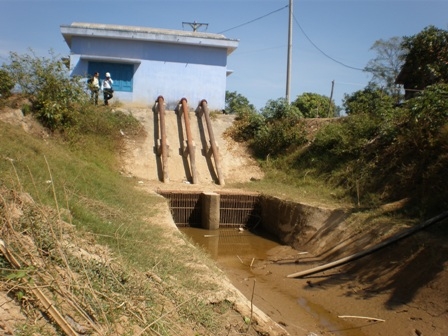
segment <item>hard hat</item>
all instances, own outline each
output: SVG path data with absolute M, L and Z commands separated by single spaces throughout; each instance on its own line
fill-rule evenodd
M 109 72 L 108 72 L 104 75 L 107 77 L 111 77 Z

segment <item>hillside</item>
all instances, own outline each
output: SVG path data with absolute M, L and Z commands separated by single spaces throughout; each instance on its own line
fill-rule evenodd
M 108 239 L 106 235 L 87 232 L 70 224 L 70 210 L 52 208 L 42 204 L 27 193 L 23 184 L 12 190 L 0 184 L 1 215 L 0 261 L 11 280 L 0 283 L 0 335 L 54 335 L 58 334 L 123 335 L 158 334 L 171 335 L 239 335 L 243 329 L 249 335 L 265 334 L 274 335 L 286 334 L 283 329 L 250 303 L 202 253 L 180 236 L 172 220 L 168 206 L 156 193 L 152 186 L 162 183 L 152 179 L 150 171 L 148 175 L 140 176 L 134 173 L 129 181 L 130 187 L 150 191 L 146 211 L 142 214 L 128 213 L 132 221 L 144 221 L 133 229 L 128 227 L 133 243 L 127 248 L 123 239 L 118 250 L 96 243 L 100 238 Z M 2 153 L 1 159 L 13 165 L 6 165 L 2 178 L 8 178 L 16 165 L 27 164 L 28 154 L 40 156 L 64 155 L 66 168 L 77 164 L 72 154 L 65 152 L 45 129 L 29 115 L 24 116 L 20 109 L 6 107 L 0 111 L 0 124 L 3 144 L 11 143 L 10 148 L 21 148 L 18 152 Z M 143 272 L 129 266 L 122 255 L 126 249 L 147 248 L 150 242 L 141 239 L 154 239 L 160 257 L 169 259 L 155 261 L 155 265 Z M 86 208 L 96 207 L 109 218 L 120 216 L 121 209 L 115 210 L 98 200 L 80 198 Z M 173 185 L 188 187 L 179 174 L 173 174 Z M 142 154 L 136 167 L 151 166 L 151 162 L 142 162 L 147 154 Z M 147 153 L 152 149 L 134 146 L 132 153 Z M 261 174 L 253 163 L 248 164 L 243 155 L 238 162 L 253 167 L 256 174 Z M 165 262 L 176 271 L 167 274 L 160 264 Z M 124 134 L 129 145 L 147 138 L 134 139 Z M 70 260 L 69 265 L 65 262 L 52 264 L 48 257 L 59 261 Z M 231 150 L 223 151 L 223 157 L 232 158 Z M 206 164 L 198 161 L 199 171 L 205 171 Z M 155 255 L 149 250 L 143 254 L 151 258 Z M 20 281 L 26 280 L 18 289 L 14 281 Z M 132 168 L 135 164 L 127 158 L 126 163 Z M 119 194 L 133 191 L 118 189 Z M 34 177 L 36 183 L 41 183 L 41 177 Z M 54 157 L 51 166 L 58 165 Z M 30 228 L 30 224 L 33 232 L 24 235 Z M 42 251 L 42 243 L 49 246 Z M 149 109 L 136 112 L 149 113 Z M 17 175 L 20 184 L 24 179 Z M 141 193 L 134 190 L 134 197 Z M 213 186 L 212 181 L 203 183 Z M 174 262 L 170 255 L 177 256 Z
M 37 274 L 33 271 L 31 279 L 39 279 L 46 297 L 86 309 L 85 296 L 71 297 L 65 284 L 84 290 L 84 295 L 100 300 L 104 295 L 120 316 L 109 325 L 100 323 L 101 317 L 91 311 L 81 318 L 73 307 L 64 312 L 63 318 L 77 334 L 107 335 L 144 334 L 145 328 L 161 318 L 163 326 L 171 326 L 160 334 L 211 335 L 288 335 L 284 328 L 296 324 L 300 332 L 290 335 L 362 335 L 366 336 L 389 335 L 444 335 L 448 332 L 446 321 L 447 317 L 448 293 L 445 285 L 448 281 L 447 267 L 446 221 L 369 257 L 307 280 L 289 280 L 288 285 L 273 261 L 282 258 L 282 249 L 277 249 L 275 254 L 249 276 L 255 276 L 257 271 L 264 270 L 257 290 L 262 291 L 264 281 L 273 282 L 280 288 L 292 287 L 296 295 L 312 297 L 311 312 L 303 312 L 292 321 L 274 311 L 263 311 L 250 304 L 250 288 L 246 288 L 240 274 L 226 275 L 218 269 L 183 237 L 178 234 L 167 205 L 155 194 L 158 189 L 214 190 L 232 187 L 232 183 L 261 179 L 262 173 L 243 145 L 234 142 L 223 133 L 233 122 L 233 116 L 217 115 L 213 122 L 227 186 L 219 186 L 213 179 L 213 167 L 202 153 L 203 143 L 197 122 L 192 124 L 192 131 L 197 147 L 197 166 L 200 184 L 193 185 L 186 180 L 185 161 L 180 152 L 178 117 L 173 111 L 167 111 L 167 134 L 170 146 L 169 167 L 170 183 L 160 181 L 160 168 L 156 163 L 153 111 L 149 108 L 123 107 L 118 110 L 131 114 L 143 124 L 145 133 L 135 136 L 124 132 L 125 146 L 120 154 L 120 165 L 115 168 L 123 176 L 128 178 L 136 193 L 141 190 L 157 198 L 156 203 L 146 205 L 152 210 L 143 214 L 132 214 L 133 220 L 140 216 L 145 217 L 144 227 L 162 229 L 155 246 L 168 258 L 167 263 L 183 263 L 180 273 L 164 274 L 158 262 L 144 273 L 134 271 L 128 275 L 132 281 L 113 282 L 112 289 L 104 287 L 104 293 L 91 291 L 89 281 L 92 277 L 83 278 L 83 273 L 59 264 L 47 273 Z M 119 254 L 98 243 L 100 236 L 77 230 L 72 224 L 60 220 L 65 209 L 56 210 L 42 205 L 18 186 L 15 190 L 1 187 L 2 240 L 19 243 L 25 252 L 17 258 L 19 263 L 43 269 L 47 259 L 41 257 L 41 250 L 32 244 L 22 225 L 30 220 L 29 215 L 33 214 L 46 225 L 64 233 L 57 256 L 63 251 L 72 257 L 93 262 L 97 267 L 94 271 L 95 277 L 111 268 L 113 274 L 103 273 L 114 279 L 128 272 L 120 262 Z M 377 213 L 356 213 L 363 221 L 344 222 L 337 228 L 324 226 L 304 248 L 317 257 L 324 257 L 331 261 L 379 241 L 393 229 L 382 221 L 393 208 L 390 204 L 379 217 Z M 18 335 L 56 335 L 54 317 L 42 311 L 35 311 L 31 308 L 39 305 L 39 300 L 32 296 L 33 291 L 28 292 L 21 304 L 29 310 L 21 309 L 10 293 L 18 293 L 9 281 L 1 284 L 0 332 L 12 336 L 15 322 L 26 324 L 27 317 L 36 320 L 40 329 L 22 329 Z M 29 116 L 24 116 L 19 109 L 7 108 L 0 112 L 1 129 L 14 131 L 13 136 L 25 138 L 24 152 L 30 148 L 39 155 L 52 146 L 51 135 Z M 187 304 L 186 311 L 198 310 L 204 302 L 225 311 L 220 325 L 214 329 L 202 323 L 209 317 L 194 315 L 187 321 L 181 319 L 183 305 Z M 162 312 L 148 320 L 142 296 L 119 291 L 130 284 L 156 299 Z M 323 320 L 316 311 L 327 318 L 346 314 L 386 319 L 387 323 L 358 320 L 336 325 Z M 181 279 L 195 272 L 201 281 L 207 279 L 205 289 L 182 288 Z M 134 226 L 137 236 L 133 237 L 136 249 L 147 249 L 151 242 L 140 242 L 147 230 L 138 231 Z M 120 213 L 102 204 L 107 219 L 111 220 Z M 124 234 L 119 227 L 110 233 L 118 240 Z M 60 296 L 46 292 L 56 282 Z M 255 321 L 254 328 L 246 329 L 246 323 L 249 316 Z M 98 201 L 83 200 L 84 207 L 94 207 Z M 17 158 L 2 154 L 2 160 L 10 160 L 13 164 Z M 223 305 L 230 302 L 233 310 L 224 310 Z M 244 284 L 238 291 L 235 287 L 239 282 Z M 190 120 L 196 120 L 195 114 L 191 111 Z M 358 229 L 361 224 L 369 224 L 362 230 Z M 271 295 L 265 291 L 263 296 L 268 299 Z M 195 304 L 187 305 L 192 297 Z M 113 190 L 119 194 L 125 190 Z M 159 334 L 151 330 L 148 334 Z M 341 245 L 346 248 L 333 248 Z

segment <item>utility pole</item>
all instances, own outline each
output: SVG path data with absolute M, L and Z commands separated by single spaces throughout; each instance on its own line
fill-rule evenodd
M 293 9 L 293 0 L 289 0 L 289 21 L 288 38 L 288 42 L 287 63 L 287 67 L 286 88 L 286 97 L 285 97 L 288 104 L 290 103 L 290 89 L 291 73 L 292 51 L 292 39 Z
M 328 117 L 334 117 L 335 115 L 331 113 L 332 111 L 332 103 L 334 87 L 334 80 L 332 80 L 331 91 L 329 100 L 329 104 Z
M 208 27 L 208 23 L 198 23 L 196 21 L 192 22 L 182 22 L 182 25 L 188 24 L 187 25 L 191 26 L 191 27 L 193 30 L 193 32 L 196 32 L 198 28 L 202 27 L 200 26 L 205 26 L 206 28 Z

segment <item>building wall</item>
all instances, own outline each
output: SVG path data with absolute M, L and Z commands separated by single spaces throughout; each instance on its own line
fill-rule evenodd
M 190 107 L 195 109 L 201 99 L 206 99 L 211 110 L 224 109 L 225 103 L 227 53 L 225 48 L 217 48 L 186 45 L 137 41 L 98 38 L 78 37 L 73 37 L 71 52 L 71 75 L 87 76 L 88 61 L 100 62 L 133 64 L 134 68 L 133 85 L 133 92 L 124 92 L 116 91 L 115 96 L 121 101 L 130 101 L 148 104 L 152 105 L 160 94 L 164 97 L 168 109 L 174 109 L 181 98 L 186 97 Z M 100 78 L 104 79 L 104 74 L 100 74 Z M 114 75 L 111 70 L 112 80 Z

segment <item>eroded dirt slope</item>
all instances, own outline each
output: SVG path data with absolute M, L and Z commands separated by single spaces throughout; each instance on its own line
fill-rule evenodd
M 123 172 L 148 182 L 163 182 L 163 176 L 161 158 L 155 150 L 160 143 L 160 133 L 157 115 L 149 108 L 121 109 L 131 114 L 142 123 L 148 136 L 138 139 L 127 139 L 128 147 L 123 156 L 124 160 Z M 262 173 L 255 161 L 249 155 L 244 145 L 229 140 L 224 133 L 227 128 L 231 126 L 235 116 L 221 114 L 212 118 L 213 132 L 219 151 L 219 161 L 221 165 L 221 170 L 225 183 L 238 182 L 246 182 L 253 178 L 258 179 L 262 177 Z M 186 134 L 183 116 L 171 111 L 166 111 L 165 115 L 167 143 L 169 147 L 169 153 L 166 169 L 168 173 L 169 183 L 163 183 L 164 188 L 189 185 L 192 181 L 189 159 L 185 154 L 186 142 Z M 197 183 L 202 188 L 215 187 L 219 188 L 217 172 L 215 161 L 210 151 L 209 135 L 204 118 L 194 112 L 189 112 L 190 128 L 195 147 L 195 158 L 197 174 Z

